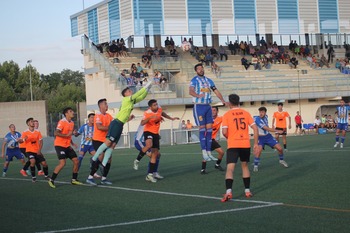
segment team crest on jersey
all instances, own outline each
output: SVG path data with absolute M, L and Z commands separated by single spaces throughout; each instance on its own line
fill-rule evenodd
M 199 121 L 203 121 L 203 116 L 199 116 L 198 119 L 199 117 Z

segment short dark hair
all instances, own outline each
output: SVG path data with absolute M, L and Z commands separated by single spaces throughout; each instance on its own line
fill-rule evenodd
M 216 106 L 212 106 L 212 108 L 215 108 L 218 112 L 218 107 Z
M 89 115 L 88 113 L 88 118 L 92 117 L 90 116 L 95 116 L 95 113 L 90 113 Z
M 71 107 L 67 107 L 63 109 L 63 115 L 65 115 L 69 110 L 73 110 Z
M 266 107 L 261 107 L 257 110 L 260 112 L 261 111 L 267 112 L 267 111 Z
M 240 97 L 236 94 L 230 94 L 229 97 L 229 101 L 232 105 L 237 106 L 239 105 L 240 101 Z
M 280 102 L 276 105 L 279 106 L 283 106 L 283 104 L 284 103 Z
M 148 101 L 148 105 L 150 108 L 153 104 L 154 103 L 158 102 L 156 101 L 158 100 L 152 99 Z
M 26 124 L 28 125 L 28 122 L 33 120 L 33 118 L 31 117 L 26 120 Z
M 124 98 L 125 96 L 126 91 L 131 90 L 129 89 L 131 88 L 127 87 L 121 91 L 123 92 L 121 93 Z
M 198 63 L 198 65 L 197 63 L 194 67 L 195 72 L 198 66 L 202 66 L 203 68 L 203 64 L 202 63 Z
M 108 100 L 105 99 L 107 98 L 103 98 L 103 99 L 98 100 L 98 105 L 99 107 L 101 103 Z

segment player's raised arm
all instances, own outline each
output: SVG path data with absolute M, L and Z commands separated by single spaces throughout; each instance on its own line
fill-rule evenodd
M 169 116 L 169 115 L 164 112 L 162 112 L 162 116 L 165 118 L 169 119 L 173 121 L 174 120 L 179 120 L 179 118 L 178 117 L 174 117 L 174 118 Z

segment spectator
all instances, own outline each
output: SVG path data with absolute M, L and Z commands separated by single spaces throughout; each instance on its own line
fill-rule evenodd
M 171 49 L 175 49 L 175 43 L 172 37 L 170 37 L 170 43 Z
M 167 91 L 168 89 L 168 82 L 167 78 L 163 75 L 161 75 L 160 80 L 160 87 L 162 91 Z
M 190 121 L 191 120 L 187 120 L 186 128 L 188 131 L 188 142 L 191 142 L 192 140 L 191 133 L 191 129 L 192 131 L 193 126 Z
M 232 41 L 230 41 L 230 44 L 229 42 L 228 47 L 231 53 L 231 55 L 236 55 L 236 51 L 234 45 L 233 46 Z
M 316 131 L 317 135 L 318 134 L 318 130 L 321 125 L 321 119 L 320 121 L 319 116 L 316 116 L 316 118 L 314 122 L 314 127 Z
M 181 47 L 184 52 L 186 52 L 190 50 L 191 49 L 191 45 L 187 40 L 185 36 L 184 39 L 182 42 Z
M 247 71 L 249 67 L 251 65 L 253 65 L 249 62 L 248 61 L 245 57 L 244 55 L 241 60 L 241 64 L 244 66 Z
M 173 47 L 170 51 L 170 55 L 174 60 L 175 61 L 179 60 L 178 59 L 178 53 L 175 47 Z
M 245 56 L 243 55 L 245 55 L 245 50 L 246 52 L 245 47 L 245 45 L 242 40 L 239 45 L 239 47 L 241 51 L 241 55 Z
M 164 43 L 166 48 L 167 48 L 168 51 L 170 51 L 172 47 L 171 48 L 171 44 L 169 38 L 170 37 L 166 37 L 166 39 Z
M 145 52 L 145 53 L 142 57 L 142 61 L 145 65 L 145 68 L 151 68 L 151 63 L 152 65 L 150 52 Z
M 124 71 L 123 69 L 118 78 L 118 80 L 121 84 L 122 88 L 123 87 L 122 89 L 126 87 L 128 85 L 128 81 L 127 77 L 125 73 L 125 69 Z
M 294 68 L 296 69 L 298 64 L 298 61 L 294 55 L 290 60 L 289 63 L 289 65 L 291 69 Z
M 267 45 L 265 40 L 263 36 L 259 42 L 260 46 L 266 47 Z
M 159 55 L 162 57 L 166 56 L 165 55 L 165 51 L 163 47 L 160 47 L 159 51 Z
M 326 62 L 331 63 L 329 62 L 333 63 L 333 60 L 335 52 L 333 47 L 334 46 L 330 45 L 327 51 L 328 59 L 328 61 Z
M 214 59 L 215 57 L 217 61 L 219 57 L 217 50 L 212 46 L 210 49 L 210 53 Z
M 327 68 L 331 68 L 330 67 L 325 56 L 324 55 L 323 53 L 321 56 L 320 63 L 320 67 L 327 66 Z
M 226 61 L 228 58 L 228 56 L 227 56 L 225 48 L 221 45 L 220 44 L 219 50 L 220 58 L 221 62 L 224 56 Z
M 210 63 L 210 67 L 213 63 L 213 55 L 209 52 L 207 52 L 205 56 L 205 62 L 206 66 L 209 66 L 209 62 Z
M 216 76 L 218 78 L 222 77 L 221 76 L 221 69 L 213 60 L 211 67 L 212 71 Z
M 143 70 L 142 65 L 141 67 L 140 63 L 137 63 L 136 69 L 138 73 L 141 73 Z
M 180 124 L 180 129 L 185 130 L 186 128 L 186 124 L 185 120 L 182 120 Z
M 259 58 L 255 55 L 252 57 L 251 63 L 254 67 L 255 70 L 261 70 L 261 66 Z

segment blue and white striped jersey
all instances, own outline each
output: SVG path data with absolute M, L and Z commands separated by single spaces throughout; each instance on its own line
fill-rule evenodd
M 195 76 L 191 81 L 190 85 L 192 88 L 193 86 L 196 93 L 197 94 L 204 94 L 205 96 L 201 98 L 193 97 L 192 99 L 194 103 L 199 104 L 210 104 L 212 101 L 211 94 L 211 90 L 215 90 L 216 88 L 214 83 L 211 79 L 206 77 L 206 76 L 201 77 L 199 76 Z
M 135 135 L 135 141 L 145 142 L 144 141 L 144 135 L 143 137 L 144 130 L 144 126 L 140 124 Z
M 259 117 L 261 116 L 254 116 L 255 123 L 258 127 L 259 136 L 265 136 L 269 134 L 270 134 L 269 131 L 263 129 L 264 126 L 270 127 L 268 125 L 268 118 L 266 114 L 265 117 L 261 118 Z
M 337 112 L 337 117 L 338 123 L 345 124 L 343 123 L 348 123 L 348 116 L 350 108 L 350 106 L 338 106 L 336 109 L 338 113 Z
M 82 135 L 81 140 L 81 145 L 85 145 L 89 146 L 92 145 L 92 139 L 94 131 L 94 125 L 90 126 L 87 124 L 83 124 L 78 131 L 79 134 Z
M 14 134 L 11 134 L 11 132 L 7 133 L 4 138 L 4 142 L 7 144 L 7 148 L 11 149 L 18 148 L 19 148 L 19 143 L 17 141 L 20 137 L 21 139 L 21 134 L 18 132 L 16 130 Z

